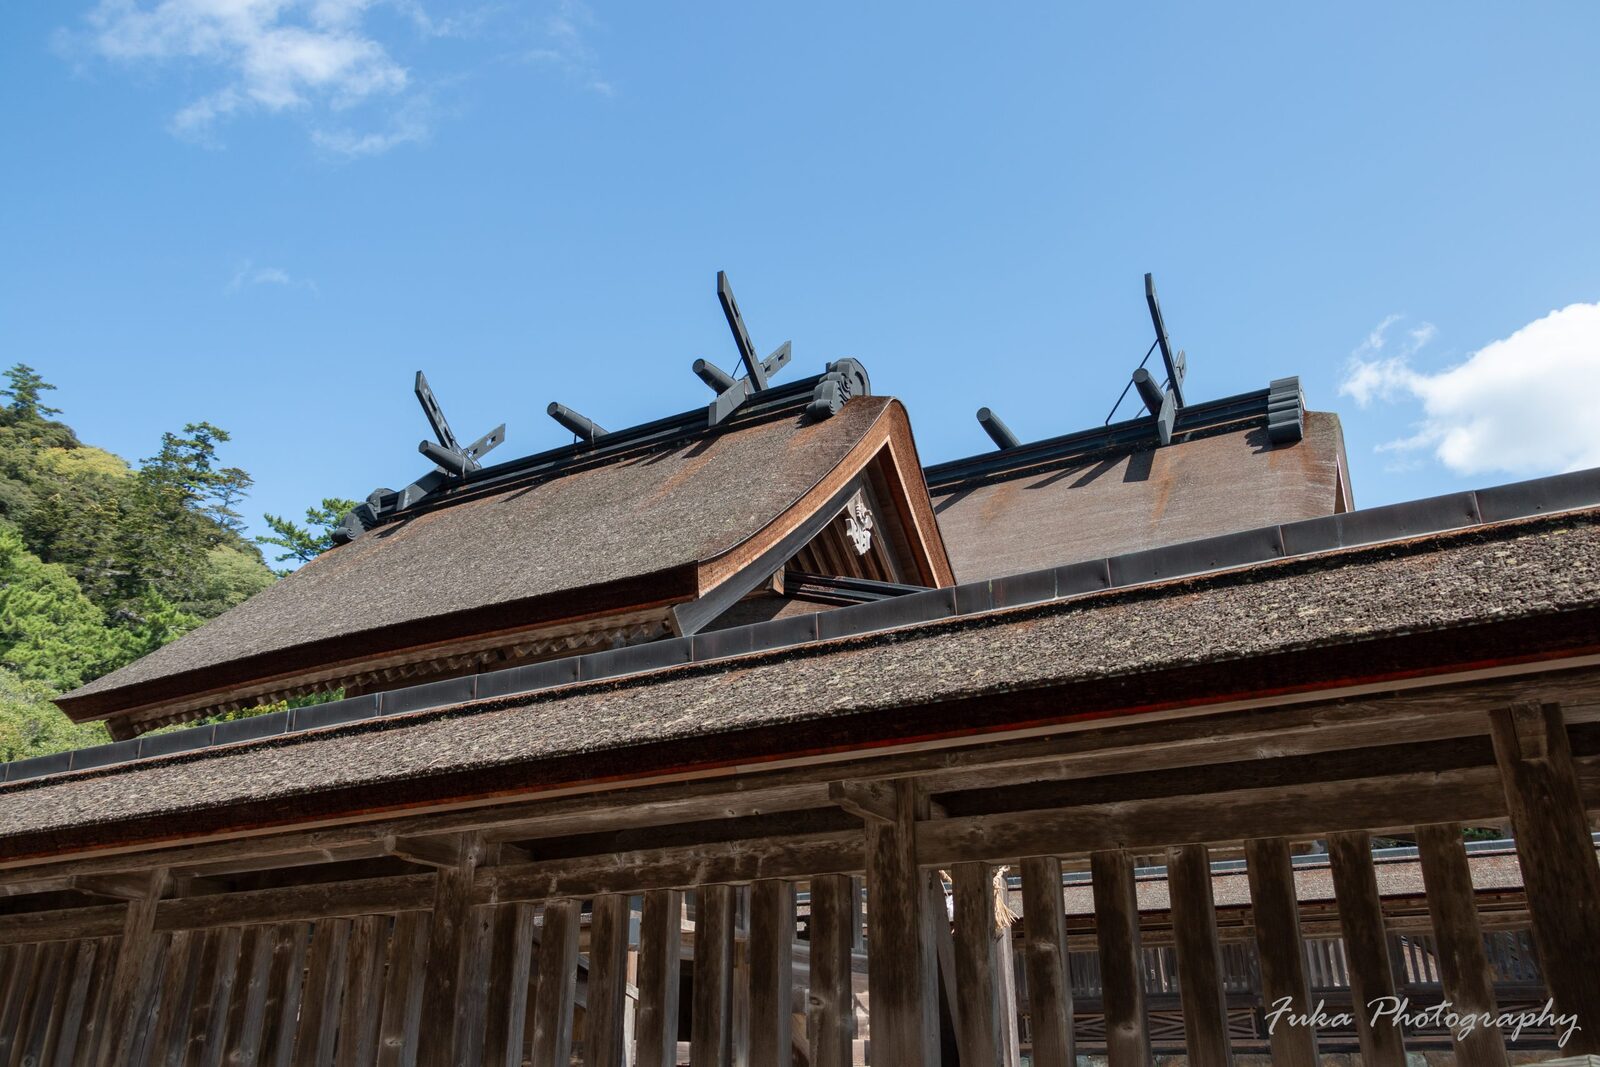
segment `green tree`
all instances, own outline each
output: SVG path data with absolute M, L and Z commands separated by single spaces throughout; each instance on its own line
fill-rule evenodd
M 9 399 L 8 410 L 16 420 L 42 420 L 61 414 L 61 410 L 43 405 L 40 400 L 42 392 L 54 390 L 55 386 L 47 382 L 31 367 L 22 363 L 18 363 L 2 373 L 9 383 L 9 388 L 0 389 L 0 396 Z
M 84 596 L 73 578 L 62 566 L 42 562 L 26 548 L 16 531 L 0 526 L 0 663 L 24 680 L 40 682 L 60 690 L 72 689 L 132 659 L 141 643 L 129 632 L 107 627 L 104 611 Z
M 324 498 L 318 506 L 306 508 L 306 526 L 302 527 L 291 520 L 270 514 L 263 516 L 272 532 L 273 536 L 257 536 L 255 540 L 258 544 L 275 546 L 286 550 L 275 557 L 275 562 L 294 560 L 302 563 L 307 562 L 333 546 L 332 532 L 355 506 L 357 502 L 340 498 Z
M 24 679 L 11 670 L 0 666 L 0 760 L 9 761 L 104 743 L 111 739 L 103 723 L 74 724 L 50 702 L 55 692 L 41 682 Z

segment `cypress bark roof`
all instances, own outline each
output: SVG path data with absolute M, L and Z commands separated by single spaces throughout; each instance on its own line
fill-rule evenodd
M 0 857 L 277 823 L 606 779 L 617 780 L 865 745 L 1236 699 L 1258 689 L 1280 693 L 1480 667 L 1504 657 L 1549 658 L 1593 653 L 1600 643 L 1600 508 L 1267 563 L 1212 574 L 718 662 L 379 720 L 0 788 Z
M 809 423 L 792 412 L 754 424 L 655 447 L 530 484 L 518 484 L 404 517 L 322 555 L 239 606 L 150 655 L 67 694 L 57 702 L 74 719 L 100 717 L 153 703 L 221 690 L 247 695 L 269 692 L 286 677 L 403 649 L 529 627 L 541 622 L 691 601 L 728 575 L 730 557 L 793 519 L 788 513 L 848 465 L 862 466 L 890 435 L 899 434 L 914 473 L 916 469 L 904 408 L 889 397 L 861 397 L 848 402 L 834 417 Z M 949 574 L 930 514 L 928 525 L 938 563 Z
M 1025 572 L 1070 561 L 1093 559 L 1242 530 L 1333 514 L 1350 509 L 1342 432 L 1336 414 L 1306 413 L 1304 439 L 1290 444 L 1271 444 L 1263 420 L 1156 448 L 1086 455 L 1040 469 L 1009 473 L 974 484 L 961 484 L 933 490 L 935 508 L 958 583 Z

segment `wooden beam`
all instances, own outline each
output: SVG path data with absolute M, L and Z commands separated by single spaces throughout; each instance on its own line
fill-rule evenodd
M 658 889 L 686 889 L 709 883 L 742 883 L 768 878 L 797 878 L 819 873 L 848 873 L 862 869 L 862 835 L 857 830 L 783 837 L 761 838 L 576 857 L 481 869 L 475 896 L 482 902 L 526 899 L 535 900 L 564 895 L 588 896 L 603 893 L 638 893 Z
M 459 1043 L 465 1039 L 469 1027 L 482 1028 L 482 1020 L 471 1018 L 472 1006 L 466 983 L 475 875 L 485 853 L 481 835 L 465 835 L 459 846 L 457 866 L 438 869 L 429 930 L 429 965 L 426 970 L 418 1048 L 417 1067 L 455 1067 L 459 1062 Z
M 810 881 L 809 964 L 809 986 L 807 998 L 807 1028 L 811 1067 L 851 1067 L 852 1059 L 853 1022 L 852 952 L 856 913 L 852 880 L 845 875 L 826 875 Z
M 1178 968 L 1187 1060 L 1194 1067 L 1228 1067 L 1233 1063 L 1211 880 L 1208 849 L 1203 845 L 1191 844 L 1167 849 L 1167 868 Z
M 793 946 L 796 935 L 795 887 L 790 881 L 768 879 L 755 882 L 751 889 L 751 917 L 749 947 L 750 965 L 750 1063 L 786 1067 L 792 1063 Z M 816 904 L 813 896 L 812 915 L 816 915 Z
M 539 977 L 535 998 L 533 1021 L 532 1062 L 535 1067 L 566 1067 L 570 1064 L 580 928 L 580 903 L 572 898 L 547 901 L 543 911 L 539 951 Z
M 99 1067 L 118 1067 L 130 1061 L 135 1037 L 142 1017 L 146 1010 L 159 959 L 159 935 L 154 923 L 159 895 L 166 878 L 166 870 L 158 868 L 146 873 L 146 895 L 128 903 L 122 931 L 122 939 L 110 988 L 106 1037 L 100 1046 Z
M 1430 913 L 1432 918 L 1444 995 L 1456 1013 L 1491 1017 L 1498 1014 L 1460 825 L 1449 823 L 1416 827 L 1416 838 Z M 1451 1031 L 1457 1062 L 1467 1067 L 1506 1067 L 1508 1060 L 1502 1032 L 1496 1025 L 1477 1025 L 1466 1031 Z
M 126 901 L 140 899 L 148 893 L 149 879 L 142 871 L 130 871 L 97 875 L 82 875 L 72 876 L 67 879 L 67 887 L 80 893 Z
M 1072 991 L 1067 966 L 1061 863 L 1057 857 L 1036 857 L 1023 861 L 1021 869 L 1024 931 L 1023 953 L 1026 982 L 1029 993 L 1033 1067 L 1075 1067 Z
M 900 779 L 896 784 L 896 819 L 892 823 L 875 820 L 867 824 L 865 852 L 868 910 L 874 924 L 873 963 L 868 972 L 874 1055 L 881 1067 L 919 1067 L 935 1054 L 938 1045 L 934 955 L 931 927 L 922 919 L 926 885 L 918 865 L 918 799 L 915 782 Z
M 1577 1017 L 1577 1027 L 1563 1051 L 1569 1055 L 1600 1054 L 1600 871 L 1574 767 L 1561 707 L 1556 704 L 1521 704 L 1491 714 L 1492 736 L 1512 822 L 1541 968 L 1557 1013 Z
M 1396 986 L 1388 947 L 1384 916 L 1372 860 L 1372 837 L 1363 831 L 1329 835 L 1327 844 L 1354 1005 L 1369 1005 L 1395 997 Z M 1402 1028 L 1389 1015 L 1373 1020 L 1371 1011 L 1356 1011 L 1356 1018 L 1362 1063 L 1374 1067 L 1406 1067 Z
M 890 784 L 879 781 L 835 781 L 828 784 L 829 799 L 851 813 L 865 820 L 875 819 L 893 822 L 896 808 L 894 789 Z
M 1132 854 L 1120 851 L 1102 851 L 1091 854 L 1091 869 L 1097 948 L 1101 969 L 1103 1010 L 1109 1067 L 1146 1067 L 1151 1062 L 1144 995 L 1140 913 L 1138 907 Z
M 705 885 L 696 891 L 691 1048 L 691 1060 L 698 1067 L 732 1067 L 733 1022 L 732 1017 L 732 981 L 735 913 L 734 890 L 731 885 Z
M 437 891 L 436 875 L 428 873 L 303 885 L 162 901 L 157 910 L 156 929 L 173 930 L 248 924 L 270 924 L 326 918 L 355 918 L 363 915 L 427 909 L 434 901 Z
M 683 896 L 678 890 L 658 890 L 644 894 L 641 917 L 638 974 L 639 997 L 636 1018 L 637 1051 L 635 1067 L 675 1067 L 679 1015 L 680 965 L 682 938 Z
M 485 1064 L 489 1067 L 521 1067 L 526 1023 L 528 993 L 533 963 L 535 910 L 532 905 L 521 903 L 496 905 L 492 943 L 486 1033 Z
M 961 1021 L 957 1031 L 958 1049 L 962 1063 L 1004 1064 L 1005 1056 L 1000 1030 L 1005 1021 L 1001 1019 L 993 943 L 997 934 L 993 893 L 994 869 L 983 863 L 960 863 L 951 869 L 954 886 L 954 935 L 956 976 L 962 999 Z
M 1317 1067 L 1316 1029 L 1310 1022 L 1311 1005 L 1291 853 L 1288 843 L 1283 838 L 1255 839 L 1246 842 L 1247 869 L 1258 958 L 1261 970 L 1264 1010 L 1278 1017 L 1271 1029 L 1270 1045 L 1273 1064 L 1294 1067 Z
M 625 1059 L 624 1037 L 630 916 L 628 897 L 608 893 L 593 900 L 592 907 L 584 1039 L 584 1067 L 622 1067 Z

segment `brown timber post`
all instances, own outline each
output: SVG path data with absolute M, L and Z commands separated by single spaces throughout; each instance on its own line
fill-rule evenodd
M 534 1005 L 532 1056 L 533 1067 L 566 1067 L 570 1064 L 581 912 L 580 902 L 572 899 L 558 899 L 547 902 L 544 908 L 539 950 L 539 976 Z
M 683 901 L 682 893 L 677 890 L 658 890 L 644 894 L 641 920 L 638 977 L 639 998 L 636 1019 L 637 1052 L 636 1067 L 675 1067 L 679 1004 Z
M 1527 703 L 1491 714 L 1494 746 L 1509 809 L 1541 966 L 1557 1014 L 1576 1016 L 1578 1026 L 1563 1051 L 1569 1055 L 1600 1053 L 1600 874 L 1560 705 Z
M 1075 1067 L 1072 994 L 1067 964 L 1061 863 L 1057 857 L 1026 858 L 1021 864 L 1024 932 L 1024 965 L 1029 997 L 1032 1044 L 1033 1067 Z
M 938 1041 L 932 927 L 923 921 L 925 884 L 917 863 L 915 830 L 919 804 L 914 781 L 904 778 L 893 783 L 891 819 L 867 818 L 865 856 L 870 924 L 868 973 L 873 1051 L 877 1067 L 919 1067 L 937 1057 Z
M 458 834 L 450 843 L 452 864 L 438 866 L 429 933 L 429 965 L 426 969 L 416 1067 L 458 1067 L 459 1044 L 469 1026 L 482 1027 L 483 1019 L 472 1019 L 468 962 L 472 941 L 472 896 L 475 874 L 486 853 L 481 834 Z
M 630 916 L 627 897 L 619 894 L 606 894 L 593 899 L 585 1021 L 584 1067 L 621 1067 L 625 1060 L 623 1023 L 626 1007 L 627 966 Z
M 1264 1006 L 1270 1017 L 1283 1005 L 1298 1021 L 1279 1016 L 1270 1033 L 1272 1064 L 1293 1067 L 1317 1067 L 1316 1030 L 1309 1022 L 1311 1003 L 1305 969 L 1305 954 L 1300 925 L 1291 854 L 1287 841 L 1281 838 L 1247 840 L 1245 847 L 1256 942 L 1261 971 Z
M 146 874 L 142 894 L 128 902 L 122 937 L 110 985 L 106 1035 L 100 1046 L 99 1067 L 120 1067 L 129 1062 L 141 1018 L 146 1009 L 159 958 L 158 949 L 161 939 L 153 928 L 157 906 L 166 878 L 165 869 L 155 869 Z
M 793 945 L 795 937 L 795 895 L 793 882 L 769 879 L 755 882 L 751 888 L 750 969 L 750 1064 L 786 1067 L 792 1062 L 792 1035 Z M 813 895 L 813 917 L 817 911 Z
M 526 903 L 499 904 L 495 909 L 485 1034 L 485 1064 L 489 1067 L 520 1067 L 523 1053 L 528 995 L 533 958 L 534 908 Z
M 732 988 L 735 912 L 735 893 L 732 885 L 705 885 L 697 889 L 693 970 L 693 990 L 691 1044 L 691 1061 L 698 1067 L 731 1067 L 733 1049 Z
M 853 989 L 852 984 L 852 954 L 856 913 L 852 880 L 843 874 L 814 877 L 810 883 L 811 916 L 810 923 L 810 983 L 807 1015 L 812 1038 L 810 1061 L 813 1067 L 850 1067 L 852 1058 Z
M 1102 996 L 1109 1067 L 1146 1067 L 1151 1062 L 1144 995 L 1140 922 L 1132 855 L 1122 851 L 1104 851 L 1091 854 L 1091 868 L 1097 943 L 1102 979 Z
M 429 918 L 425 912 L 407 911 L 396 917 L 389 957 L 389 968 L 385 978 L 382 1013 L 380 1018 L 377 1062 L 380 1067 L 405 1067 L 409 1053 L 416 1048 L 421 1014 L 421 998 L 425 981 L 424 975 L 429 947 Z
M 1005 1060 L 1001 1029 L 1006 1023 L 1000 1016 L 1000 1002 L 993 947 L 996 926 L 993 893 L 994 868 L 980 862 L 957 863 L 950 869 L 954 885 L 954 938 L 957 985 L 962 1001 L 961 1021 L 957 1033 L 959 1054 L 963 1063 L 1002 1064 Z
M 1372 1067 L 1405 1067 L 1403 1032 L 1390 1015 L 1373 1020 L 1374 1008 L 1397 995 L 1380 898 L 1373 865 L 1371 837 L 1366 831 L 1332 834 L 1327 841 L 1341 930 L 1344 940 L 1363 1064 Z
M 1459 824 L 1417 826 L 1416 834 L 1427 899 L 1434 930 L 1444 995 L 1456 1013 L 1495 1016 L 1497 1009 L 1474 896 L 1471 875 Z M 1498 1026 L 1477 1025 L 1465 1033 L 1451 1031 L 1458 1063 L 1470 1067 L 1504 1067 L 1508 1062 L 1503 1036 Z
M 1227 1067 L 1232 1064 L 1232 1049 L 1227 1027 L 1227 1013 L 1209 861 L 1209 849 L 1200 843 L 1168 848 L 1167 857 L 1172 917 L 1188 1063 L 1194 1067 Z

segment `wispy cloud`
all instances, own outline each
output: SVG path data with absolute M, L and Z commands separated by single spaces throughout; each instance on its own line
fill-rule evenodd
M 1600 466 L 1600 420 L 1593 419 L 1587 399 L 1600 394 L 1600 303 L 1572 305 L 1559 309 L 1480 349 L 1458 364 L 1435 372 L 1417 370 L 1411 359 L 1436 336 L 1432 324 L 1394 330 L 1404 321 L 1401 316 L 1388 316 L 1352 354 L 1340 391 L 1365 408 L 1375 402 L 1421 403 L 1422 416 L 1412 435 L 1380 445 L 1380 450 L 1404 457 L 1428 453 L 1458 475 L 1497 472 L 1525 474 Z
M 310 279 L 295 277 L 282 268 L 271 266 L 257 266 L 251 261 L 247 260 L 239 264 L 224 291 L 231 295 L 236 294 L 249 287 L 266 286 L 305 289 L 315 294 L 319 291 L 315 282 Z
M 215 73 L 215 86 L 187 103 L 171 117 L 170 128 L 178 135 L 202 141 L 212 140 L 221 123 L 246 113 L 294 113 L 310 117 L 346 113 L 361 104 L 386 104 L 401 111 L 413 100 L 413 75 L 365 28 L 364 21 L 375 0 L 159 0 L 151 6 L 140 0 L 102 0 L 88 15 L 85 44 L 93 54 L 130 66 L 164 66 L 207 69 Z M 442 34 L 456 27 L 431 21 L 416 0 L 401 0 L 399 7 L 424 34 Z M 415 112 L 407 119 L 408 136 L 378 135 L 364 154 L 421 138 Z
M 615 96 L 615 85 L 601 74 L 597 56 L 589 41 L 589 35 L 599 27 L 590 8 L 580 0 L 560 0 L 556 10 L 543 18 L 538 28 L 538 42 L 523 54 L 525 60 L 557 70 L 580 87 L 603 96 Z

